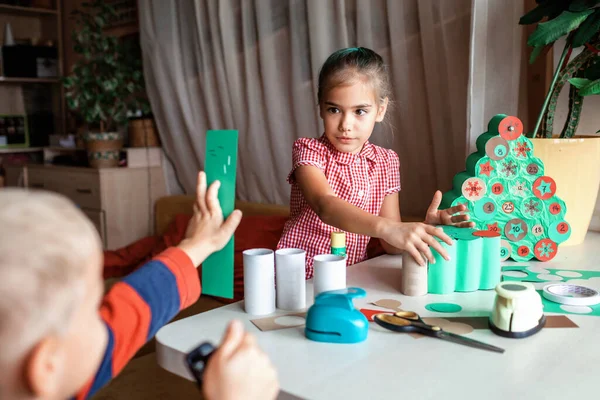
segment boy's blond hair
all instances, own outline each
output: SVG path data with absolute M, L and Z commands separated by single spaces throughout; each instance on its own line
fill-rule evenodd
M 0 369 L 20 361 L 36 343 L 49 334 L 59 334 L 67 328 L 74 309 L 83 297 L 85 286 L 85 275 L 95 254 L 100 254 L 101 246 L 97 232 L 92 223 L 66 197 L 48 192 L 19 189 L 1 189 L 0 194 Z

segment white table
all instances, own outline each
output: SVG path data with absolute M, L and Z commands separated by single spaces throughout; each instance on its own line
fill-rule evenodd
M 243 301 L 170 323 L 156 334 L 158 363 L 165 369 L 188 379 L 192 379 L 184 364 L 184 354 L 203 341 L 208 340 L 218 343 L 228 321 L 235 318 L 243 321 L 247 329 L 255 334 L 261 346 L 269 355 L 278 370 L 281 388 L 290 393 L 307 399 L 363 399 L 400 398 L 429 399 L 534 399 L 597 398 L 599 391 L 598 374 L 600 370 L 600 318 L 592 316 L 568 315 L 580 328 L 570 329 L 551 328 L 525 339 L 509 339 L 497 336 L 488 330 L 476 330 L 467 336 L 507 349 L 504 354 L 493 353 L 430 338 L 416 339 L 408 335 L 387 331 L 372 323 L 367 340 L 359 344 L 335 344 L 314 342 L 305 338 L 302 327 L 262 332 L 249 321 L 254 318 L 243 312 Z M 397 256 L 384 256 L 348 267 L 347 285 L 365 288 L 368 297 L 355 300 L 356 308 L 378 308 L 367 303 L 385 298 L 400 299 L 403 309 L 417 312 L 422 316 L 476 316 L 489 315 L 495 295 L 494 290 L 407 298 L 399 293 L 401 258 Z M 547 268 L 600 270 L 600 234 L 589 232 L 583 245 L 571 247 L 561 247 L 556 258 L 548 263 L 533 262 L 527 264 Z M 441 314 L 427 311 L 424 306 L 435 301 L 460 303 L 464 310 L 457 314 Z M 308 281 L 307 299 L 312 299 L 312 283 Z

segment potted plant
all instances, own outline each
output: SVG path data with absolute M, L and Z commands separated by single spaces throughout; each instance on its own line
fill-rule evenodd
M 563 244 L 580 244 L 584 239 L 593 213 L 600 182 L 600 138 L 592 132 L 577 133 L 585 96 L 600 94 L 600 0 L 536 0 L 537 6 L 522 17 L 518 23 L 525 25 L 538 24 L 528 39 L 528 45 L 533 47 L 530 59 L 531 64 L 541 54 L 552 50 L 554 43 L 560 38 L 566 38 L 562 53 L 534 129 L 530 134 L 536 156 L 543 160 L 545 167 L 545 175 L 551 176 L 556 182 L 558 195 L 566 201 L 568 211 L 566 217 L 572 228 L 571 238 Z M 553 136 L 555 117 L 559 94 L 568 85 L 569 90 L 568 114 L 560 135 Z M 574 50 L 580 53 L 573 57 Z
M 130 105 L 130 109 L 128 123 L 129 147 L 156 147 L 160 146 L 160 142 L 151 109 L 150 103 L 145 90 L 145 83 L 143 71 L 141 52 L 139 41 L 124 41 L 126 61 L 123 63 L 129 67 L 128 75 L 132 77 L 138 91 L 132 94 Z
M 75 19 L 79 29 L 72 33 L 74 51 L 80 56 L 71 73 L 63 80 L 68 108 L 77 113 L 87 126 L 85 137 L 89 163 L 94 168 L 118 166 L 120 150 L 123 145 L 123 137 L 116 129 L 126 124 L 129 110 L 137 103 L 140 92 L 144 91 L 143 80 L 138 75 L 143 73 L 132 62 L 132 58 L 128 46 L 117 38 L 107 34 L 104 29 L 117 14 L 112 6 L 101 0 L 96 0 L 89 3 L 83 3 L 81 9 L 74 10 L 70 16 Z

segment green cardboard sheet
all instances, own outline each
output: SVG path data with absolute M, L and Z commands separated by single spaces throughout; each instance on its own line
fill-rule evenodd
M 554 269 L 540 267 L 520 266 L 516 265 L 514 266 L 506 266 L 502 267 L 502 272 L 515 271 L 526 274 L 526 276 L 521 277 L 502 275 L 502 281 L 517 281 L 538 283 L 545 282 L 567 282 L 571 280 L 586 280 L 592 278 L 600 278 L 600 271 L 586 270 Z
M 235 204 L 238 137 L 238 130 L 211 130 L 207 132 L 206 145 L 205 171 L 207 176 L 207 184 L 209 185 L 218 179 L 221 184 L 218 196 L 225 220 L 233 212 Z M 209 256 L 202 265 L 202 293 L 231 299 L 234 294 L 234 238 L 232 238 L 223 249 Z

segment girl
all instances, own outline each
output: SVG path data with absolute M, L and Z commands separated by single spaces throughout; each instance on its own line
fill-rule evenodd
M 448 254 L 434 236 L 451 245 L 451 240 L 441 229 L 431 226 L 437 224 L 456 224 L 460 226 L 472 226 L 467 215 L 452 215 L 466 210 L 463 205 L 445 210 L 438 210 L 442 194 L 437 191 L 429 208 L 424 223 L 401 223 L 399 204 L 400 178 L 398 157 L 396 152 L 368 143 L 376 122 L 383 121 L 389 103 L 390 83 L 382 58 L 372 50 L 363 47 L 338 50 L 326 60 L 320 71 L 318 85 L 318 101 L 325 132 L 320 138 L 300 138 L 293 144 L 293 167 L 288 179 L 291 184 L 290 218 L 285 227 L 277 248 L 300 248 L 306 250 L 307 264 L 306 279 L 313 276 L 313 256 L 330 252 L 330 233 L 335 230 L 346 231 L 347 264 L 351 265 L 366 259 L 366 250 L 370 237 L 379 238 L 386 253 L 394 254 L 407 250 L 422 266 L 424 261 L 420 253 L 433 263 L 432 247 L 448 260 Z

